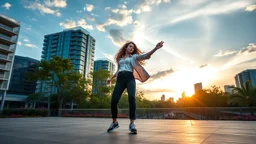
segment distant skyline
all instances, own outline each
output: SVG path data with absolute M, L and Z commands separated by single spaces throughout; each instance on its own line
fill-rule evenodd
M 246 69 L 254 69 L 256 65 L 256 0 L 222 0 L 218 1 L 206 0 L 122 0 L 115 1 L 97 0 L 4 0 L 0 1 L 0 13 L 13 18 L 21 23 L 21 27 L 18 45 L 16 51 L 16 55 L 25 56 L 40 60 L 43 43 L 44 35 L 62 31 L 67 28 L 71 28 L 75 26 L 81 26 L 90 32 L 91 35 L 96 39 L 95 60 L 103 58 L 113 59 L 120 46 L 127 40 L 131 40 L 135 42 L 143 52 L 147 52 L 153 48 L 158 41 L 165 40 L 164 47 L 155 53 L 147 63 L 145 67 L 147 71 L 151 74 L 151 78 L 145 83 L 139 83 L 137 88 L 145 93 L 146 98 L 159 100 L 164 93 L 166 99 L 173 96 L 176 101 L 184 90 L 189 95 L 194 94 L 194 83 L 202 82 L 203 88 L 208 88 L 212 85 L 221 86 L 235 84 L 234 78 L 236 74 Z

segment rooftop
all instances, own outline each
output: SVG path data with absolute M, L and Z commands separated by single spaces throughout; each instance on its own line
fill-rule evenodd
M 218 121 L 196 120 L 168 120 L 140 119 L 136 120 L 136 126 L 138 130 L 138 135 L 131 135 L 128 130 L 129 119 L 119 119 L 119 123 L 120 127 L 112 133 L 107 133 L 106 131 L 112 119 L 100 118 L 70 118 L 48 117 L 45 118 L 6 118 L 0 119 L 0 143 L 5 144 L 19 143 L 20 144 L 32 144 L 36 143 L 41 144 L 70 144 L 99 143 L 119 143 L 123 144 L 130 143 L 169 143 L 215 143 L 255 143 L 256 139 L 255 135 L 256 131 L 256 121 Z

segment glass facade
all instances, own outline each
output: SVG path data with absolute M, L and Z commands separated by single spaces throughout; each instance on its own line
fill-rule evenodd
M 28 95 L 34 93 L 35 93 L 36 87 L 36 81 L 30 81 L 27 75 L 28 71 L 29 73 L 33 73 L 37 67 L 40 61 L 26 57 L 19 56 L 15 56 L 14 61 L 10 83 L 9 88 L 7 92 L 9 94 Z
M 235 76 L 235 80 L 236 86 L 237 87 L 241 88 L 244 83 L 249 80 L 252 86 L 256 88 L 256 69 L 247 69 L 249 70 L 245 70 L 239 73 Z
M 74 70 L 80 72 L 85 78 L 89 78 L 89 73 L 93 71 L 94 58 L 95 48 L 95 40 L 91 35 L 90 37 L 90 33 L 81 27 L 74 27 L 76 28 L 66 29 L 62 32 L 50 34 L 44 36 L 44 41 L 43 46 L 42 57 L 41 55 L 42 60 L 49 60 L 55 56 L 58 56 L 64 59 L 64 58 L 68 58 L 70 59 L 73 66 Z M 47 88 L 47 83 L 43 82 L 38 82 L 37 91 L 38 92 L 47 92 L 45 93 L 51 94 L 56 93 L 56 89 L 48 87 Z

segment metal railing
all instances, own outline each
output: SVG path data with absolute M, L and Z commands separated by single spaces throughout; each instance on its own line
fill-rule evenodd
M 189 107 L 187 108 L 137 108 L 136 111 L 136 117 L 142 119 L 183 119 L 204 120 L 256 120 L 256 117 L 250 116 L 253 111 L 255 116 L 256 114 L 256 107 L 201 107 Z M 66 117 L 104 117 L 111 118 L 111 110 L 109 109 L 61 109 L 60 112 L 61 116 Z M 128 118 L 129 116 L 129 109 L 120 109 L 118 110 L 119 116 L 117 117 Z
M 0 23 L 0 27 L 9 31 L 14 32 L 12 33 L 17 33 L 19 31 L 17 30 L 16 30 L 13 28 L 7 26 Z

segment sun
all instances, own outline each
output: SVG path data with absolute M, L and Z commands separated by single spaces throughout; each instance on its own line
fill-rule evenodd
M 180 68 L 173 73 L 170 74 L 159 79 L 155 80 L 148 84 L 143 85 L 144 89 L 152 90 L 153 89 L 160 89 L 158 90 L 164 89 L 168 89 L 170 90 L 169 94 L 171 95 L 166 97 L 174 97 L 174 99 L 179 99 L 177 98 L 181 97 L 182 92 L 186 92 L 186 96 L 192 96 L 194 93 L 194 84 L 202 81 L 203 87 L 208 85 L 210 81 L 214 79 L 216 76 L 216 69 L 210 66 L 207 66 L 203 68 L 190 68 L 184 67 Z

